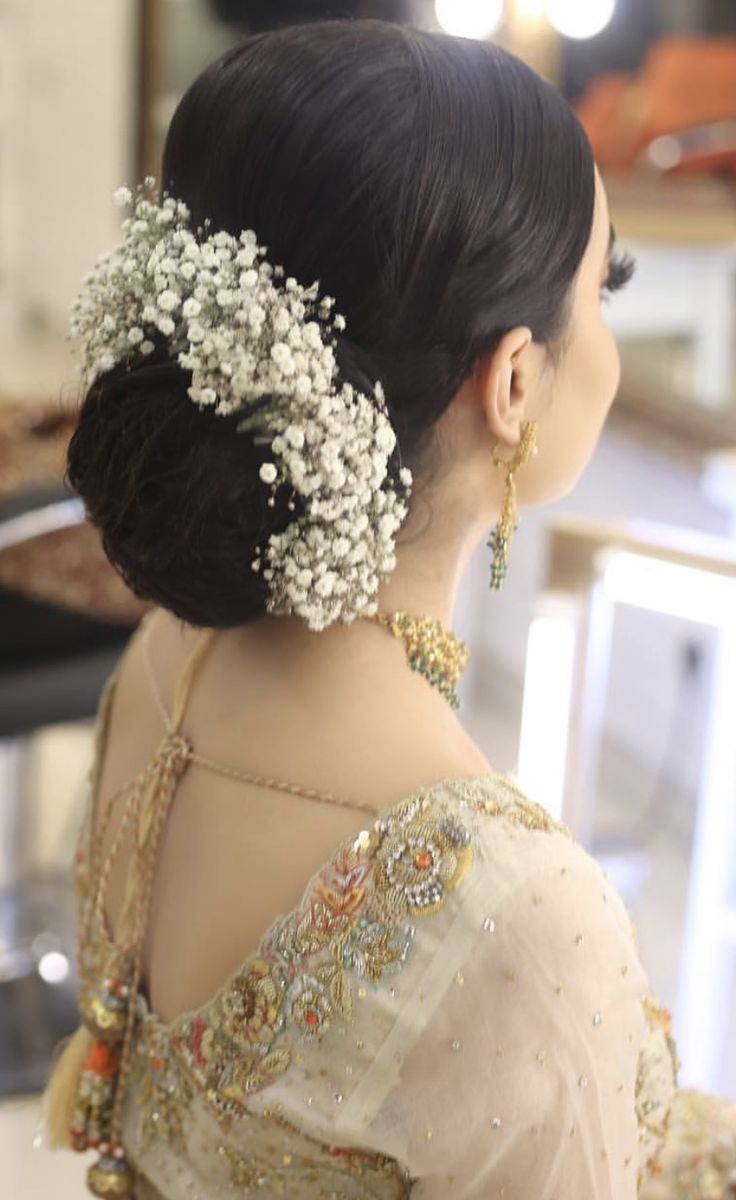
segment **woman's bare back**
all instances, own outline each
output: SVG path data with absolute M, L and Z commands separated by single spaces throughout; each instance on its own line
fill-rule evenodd
M 423 785 L 451 776 L 472 777 L 493 770 L 446 705 L 423 679 L 404 667 L 408 679 L 374 693 L 358 679 L 345 674 L 344 683 L 325 692 L 317 678 L 279 678 L 258 649 L 237 631 L 216 633 L 195 673 L 182 726 L 197 752 L 222 765 L 335 796 L 342 803 L 329 803 L 227 776 L 191 763 L 178 783 L 156 864 L 144 953 L 143 980 L 152 1009 L 164 1022 L 206 1002 L 239 967 L 277 917 L 296 908 L 310 879 L 330 858 L 337 846 L 370 823 L 371 814 L 352 803 L 377 812 Z M 147 668 L 142 633 L 132 640 L 119 667 L 99 779 L 97 819 L 111 795 L 129 781 L 153 756 L 165 732 Z M 151 621 L 148 649 L 150 670 L 167 713 L 172 713 L 175 683 L 200 634 L 159 610 Z M 116 930 L 130 848 L 126 838 L 111 875 L 104 907 L 112 929 Z M 106 852 L 118 827 L 123 806 L 116 801 L 102 852 Z

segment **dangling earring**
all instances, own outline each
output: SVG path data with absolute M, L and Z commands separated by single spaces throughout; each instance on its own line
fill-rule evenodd
M 507 471 L 506 489 L 502 511 L 499 520 L 486 544 L 494 553 L 491 566 L 490 589 L 501 590 L 507 571 L 508 549 L 510 538 L 518 527 L 514 473 L 520 466 L 527 464 L 530 458 L 538 453 L 538 446 L 534 445 L 538 425 L 537 421 L 529 421 L 524 428 L 521 440 L 512 459 L 507 462 L 493 455 L 493 464 L 505 467 Z

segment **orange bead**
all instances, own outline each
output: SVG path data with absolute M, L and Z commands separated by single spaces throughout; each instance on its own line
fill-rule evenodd
M 84 1069 L 92 1071 L 104 1078 L 108 1078 L 116 1072 L 119 1060 L 118 1055 L 114 1048 L 101 1041 L 94 1041 L 84 1064 Z

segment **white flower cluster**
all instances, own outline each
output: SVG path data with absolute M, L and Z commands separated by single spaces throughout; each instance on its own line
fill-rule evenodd
M 304 498 L 304 511 L 279 534 L 273 534 L 248 567 L 262 573 L 269 586 L 268 612 L 301 615 L 313 630 L 377 612 L 377 585 L 395 568 L 395 535 L 407 513 L 412 474 L 403 466 L 394 480 L 387 469 L 396 441 L 380 382 L 370 398 L 347 384 L 337 385 L 333 330 L 345 329 L 344 317 L 330 313 L 335 301 L 318 295 L 318 282 L 306 288 L 267 261 L 253 230 L 243 231 L 237 239 L 223 230 L 198 241 L 188 226 L 190 214 L 185 204 L 166 195 L 161 206 L 122 186 L 113 194 L 117 205 L 135 205 L 135 216 L 122 221 L 123 243 L 117 250 L 100 255 L 71 306 L 70 338 L 80 343 L 82 373 L 88 385 L 102 372 L 154 350 L 154 330 L 165 336 L 180 365 L 193 373 L 188 393 L 196 404 L 222 414 L 245 412 L 236 429 L 252 431 L 255 443 L 271 443 L 270 460 L 260 465 L 260 479 L 271 488 L 268 504 L 273 507 L 277 488 L 290 488 L 288 508 L 294 510 L 294 493 Z M 148 175 L 145 188 L 156 182 Z

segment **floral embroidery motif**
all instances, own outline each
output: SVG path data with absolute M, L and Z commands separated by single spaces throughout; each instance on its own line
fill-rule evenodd
M 407 800 L 384 811 L 313 878 L 298 909 L 276 920 L 257 949 L 208 1004 L 166 1025 L 150 1012 L 144 996 L 139 997 L 128 1098 L 135 1111 L 141 1151 L 165 1142 L 179 1156 L 188 1156 L 195 1100 L 217 1117 L 223 1180 L 237 1194 L 267 1186 L 276 1194 L 289 1195 L 296 1179 L 323 1180 L 325 1200 L 351 1190 L 347 1175 L 381 1176 L 380 1195 L 398 1200 L 410 1194 L 411 1182 L 398 1161 L 369 1150 L 328 1145 L 284 1121 L 275 1109 L 246 1109 L 246 1100 L 301 1060 L 297 1042 L 319 1043 L 337 1022 L 352 1020 L 355 981 L 379 987 L 404 967 L 414 949 L 414 919 L 438 912 L 466 876 L 474 861 L 471 838 L 462 814 L 479 813 L 499 820 L 504 827 L 572 836 L 569 828 L 523 794 L 508 776 L 442 780 L 442 786 L 457 805 L 438 800 L 435 789 L 419 789 Z M 721 1195 L 736 1182 L 736 1108 L 724 1110 L 722 1134 L 715 1135 L 716 1113 L 705 1107 L 712 1099 L 677 1089 L 678 1060 L 669 1013 L 650 996 L 643 1001 L 649 1029 L 640 1053 L 636 1085 L 636 1115 L 639 1127 L 639 1187 L 659 1177 L 659 1187 L 677 1178 L 678 1195 Z M 112 692 L 112 677 L 102 695 L 75 867 L 76 894 L 83 909 L 95 865 L 91 856 L 94 799 Z M 79 948 L 81 998 L 105 977 L 110 947 L 106 927 L 93 920 L 88 939 Z M 281 1139 L 263 1138 L 265 1121 L 273 1121 Z M 231 1130 L 237 1135 L 237 1146 L 224 1141 Z
M 469 833 L 452 814 L 448 814 L 437 819 L 435 815 L 425 817 L 421 814 L 408 822 L 407 829 L 397 825 L 392 821 L 378 823 L 377 835 L 380 839 L 374 848 L 369 846 L 368 853 L 376 859 L 375 886 L 389 912 L 400 912 L 405 905 L 409 915 L 423 916 L 437 911 L 443 906 L 446 892 L 457 886 L 470 868 L 473 859 Z
M 207 1004 L 166 1025 L 149 1011 L 144 999 L 135 1037 L 135 1101 L 143 1110 L 142 1139 L 147 1146 L 157 1137 L 184 1151 L 183 1120 L 192 1100 L 199 1094 L 210 1104 L 220 1121 L 246 1115 L 248 1097 L 264 1089 L 291 1066 L 296 1041 L 321 1042 L 336 1020 L 352 1021 L 355 979 L 379 986 L 402 969 L 413 951 L 416 919 L 437 913 L 471 870 L 474 859 L 471 834 L 448 803 L 440 799 L 434 789 L 419 789 L 407 799 L 387 809 L 352 841 L 340 847 L 333 858 L 312 880 L 299 907 L 278 919 L 240 969 Z M 570 831 L 503 778 L 500 798 L 490 795 L 479 781 L 446 780 L 442 785 L 468 809 L 503 818 L 511 824 L 542 831 Z M 103 966 L 107 948 L 106 931 L 93 924 L 90 940 L 79 955 L 83 976 L 95 980 Z
M 438 912 L 471 868 L 473 857 L 470 833 L 450 811 L 436 811 L 437 797 L 428 790 L 399 804 L 351 843 L 340 848 L 332 862 L 314 877 L 299 908 L 279 919 L 265 935 L 258 950 L 201 1011 L 185 1015 L 166 1028 L 171 1053 L 190 1089 L 203 1092 L 220 1114 L 243 1114 L 248 1096 L 264 1088 L 291 1064 L 294 1039 L 321 1041 L 337 1018 L 350 1022 L 353 1012 L 353 981 L 357 977 L 377 986 L 401 970 L 411 954 L 415 930 L 411 920 Z M 158 1024 L 154 1014 L 148 1014 L 149 1024 Z
M 336 1018 L 353 1018 L 353 981 L 357 976 L 377 986 L 401 969 L 412 951 L 415 918 L 437 912 L 471 867 L 473 856 L 469 831 L 448 811 L 435 811 L 437 796 L 426 790 L 395 806 L 347 845 L 314 877 L 299 908 L 279 919 L 265 935 L 258 950 L 206 1006 L 166 1026 L 154 1017 L 141 995 L 136 1034 L 136 1099 L 146 1112 L 142 1135 L 148 1145 L 154 1135 L 183 1148 L 182 1115 L 196 1093 L 202 1093 L 220 1114 L 242 1114 L 247 1096 L 261 1089 L 291 1065 L 293 1037 L 321 1041 Z M 106 929 L 94 919 L 88 940 L 80 948 L 81 998 L 95 988 L 104 972 L 110 947 Z

